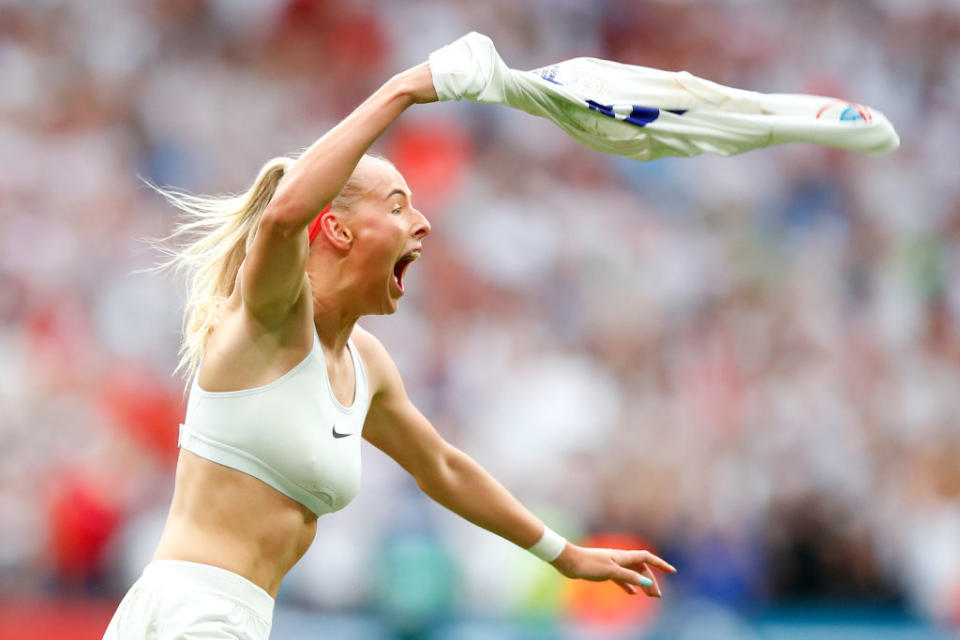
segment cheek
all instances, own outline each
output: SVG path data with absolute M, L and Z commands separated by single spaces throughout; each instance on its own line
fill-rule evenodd
M 380 220 L 366 225 L 361 235 L 357 238 L 364 247 L 366 252 L 370 254 L 382 254 L 386 252 L 396 252 L 398 243 L 402 241 L 402 233 L 395 224 L 390 224 L 390 220 Z
M 368 233 L 359 238 L 356 247 L 362 256 L 361 261 L 364 266 L 380 269 L 387 264 L 392 267 L 393 262 L 397 256 L 397 243 L 386 230 L 370 229 Z

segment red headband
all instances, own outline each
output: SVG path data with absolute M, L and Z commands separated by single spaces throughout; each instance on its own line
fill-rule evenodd
M 321 225 L 321 218 L 331 209 L 331 204 L 327 204 L 317 217 L 309 224 L 309 243 L 312 244 L 320 231 Z

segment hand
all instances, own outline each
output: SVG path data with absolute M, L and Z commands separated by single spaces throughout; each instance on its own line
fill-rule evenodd
M 638 586 L 647 595 L 653 597 L 663 597 L 651 568 L 653 566 L 670 573 L 676 573 L 675 568 L 649 551 L 641 550 L 623 550 L 580 547 L 568 542 L 562 553 L 551 564 L 566 577 L 599 581 L 612 580 L 630 595 L 636 594 Z M 650 585 L 644 585 L 641 576 L 649 579 Z
M 424 62 L 397 75 L 392 79 L 399 84 L 405 94 L 416 104 L 434 102 L 438 100 L 437 93 L 434 86 L 431 70 L 428 62 Z

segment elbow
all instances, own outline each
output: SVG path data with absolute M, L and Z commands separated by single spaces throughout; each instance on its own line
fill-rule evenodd
M 442 493 L 456 482 L 457 472 L 457 462 L 456 457 L 457 451 L 453 450 L 439 453 L 431 460 L 423 465 L 412 474 L 420 490 L 432 497 Z
M 293 236 L 303 228 L 308 222 L 306 208 L 291 202 L 281 193 L 277 193 L 266 206 L 260 220 L 260 232 L 286 237 Z
M 435 484 L 430 476 L 423 474 L 414 475 L 417 487 L 425 494 L 432 497 L 435 492 Z
M 280 191 L 267 204 L 262 215 L 262 224 L 287 237 L 295 235 L 301 231 L 326 209 L 318 206 L 313 202 L 304 200 L 287 192 Z M 322 201 L 329 206 L 330 200 Z

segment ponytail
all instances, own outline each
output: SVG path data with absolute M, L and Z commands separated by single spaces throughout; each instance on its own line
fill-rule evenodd
M 171 270 L 186 277 L 187 289 L 182 324 L 182 340 L 178 354 L 180 358 L 176 371 L 184 370 L 188 379 L 194 374 L 202 357 L 217 308 L 232 294 L 239 269 L 253 240 L 263 214 L 286 170 L 294 161 L 282 156 L 268 161 L 261 169 L 254 183 L 244 194 L 223 196 L 199 196 L 149 185 L 182 213 L 173 233 L 153 245 L 169 258 L 155 267 L 160 270 Z M 169 241 L 179 241 L 174 247 L 166 246 Z

